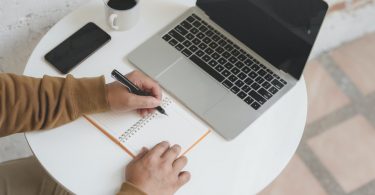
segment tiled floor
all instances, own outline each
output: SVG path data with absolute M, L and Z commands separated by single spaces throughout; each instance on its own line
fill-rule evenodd
M 352 195 L 375 195 L 375 32 L 323 54 L 310 62 L 304 73 L 308 90 L 309 104 L 308 121 L 303 139 L 295 156 L 282 173 L 273 183 L 260 193 L 260 195 L 303 195 L 307 194 Z

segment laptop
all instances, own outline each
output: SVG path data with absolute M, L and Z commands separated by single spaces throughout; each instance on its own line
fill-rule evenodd
M 242 132 L 293 87 L 301 77 L 304 68 L 328 8 L 327 4 L 321 0 L 197 0 L 196 5 L 189 9 L 160 31 L 143 43 L 128 55 L 128 60 L 145 73 L 160 83 L 162 87 L 174 96 L 227 140 L 232 140 Z

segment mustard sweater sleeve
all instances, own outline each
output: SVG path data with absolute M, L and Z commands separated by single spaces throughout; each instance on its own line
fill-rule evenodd
M 70 75 L 64 78 L 45 76 L 41 79 L 24 76 L 20 76 L 12 74 L 0 74 L 0 137 L 16 133 L 34 130 L 51 128 L 56 127 L 76 119 L 84 114 L 106 111 L 109 107 L 106 99 L 105 84 L 104 77 L 87 78 L 77 79 Z
M 128 182 L 124 182 L 126 183 L 123 183 L 120 190 L 117 194 L 118 195 L 147 195 L 146 193 L 142 191 L 132 184 Z

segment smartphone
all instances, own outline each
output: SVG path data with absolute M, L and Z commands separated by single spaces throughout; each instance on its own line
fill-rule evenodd
M 66 74 L 96 51 L 105 44 L 111 39 L 110 35 L 108 34 L 94 23 L 90 22 L 81 28 L 49 52 L 44 56 L 45 60 L 47 61 L 63 74 Z

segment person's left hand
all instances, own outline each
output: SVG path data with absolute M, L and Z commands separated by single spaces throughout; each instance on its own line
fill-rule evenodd
M 112 110 L 120 110 L 124 111 L 137 110 L 140 115 L 144 116 L 154 111 L 154 108 L 160 105 L 162 96 L 160 86 L 156 82 L 139 71 L 136 70 L 126 75 L 127 78 L 136 85 L 142 90 L 149 93 L 153 96 L 140 96 L 130 93 L 127 88 L 120 83 L 116 81 L 108 84 L 106 86 L 107 99 L 108 103 Z

